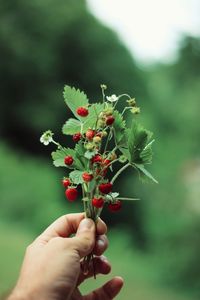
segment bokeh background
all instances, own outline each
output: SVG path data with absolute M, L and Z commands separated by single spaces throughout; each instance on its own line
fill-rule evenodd
M 0 97 L 1 101 L 0 116 L 0 267 L 0 293 L 3 299 L 15 283 L 26 246 L 53 220 L 64 213 L 82 211 L 81 203 L 71 204 L 66 202 L 60 181 L 63 175 L 63 170 L 54 168 L 51 162 L 50 153 L 52 149 L 43 147 L 39 141 L 40 134 L 47 129 L 52 129 L 61 142 L 69 146 L 73 143 L 61 134 L 61 126 L 71 114 L 63 102 L 62 93 L 64 84 L 74 85 L 86 91 L 90 99 L 98 100 L 101 95 L 99 85 L 104 82 L 108 87 L 108 94 L 129 93 L 136 98 L 142 112 L 140 119 L 143 124 L 154 133 L 156 141 L 154 145 L 154 161 L 150 170 L 159 181 L 158 185 L 145 185 L 140 183 L 137 177 L 128 172 L 117 182 L 121 192 L 128 191 L 130 195 L 143 199 L 134 203 L 124 203 L 122 212 L 115 214 L 103 213 L 103 218 L 109 225 L 110 249 L 106 252 L 113 265 L 112 274 L 124 276 L 125 286 L 121 294 L 117 299 L 160 300 L 192 300 L 199 299 L 200 293 L 200 137 L 200 38 L 191 32 L 176 32 L 178 38 L 167 41 L 166 48 L 173 49 L 171 53 L 154 52 L 159 49 L 159 36 L 155 37 L 153 30 L 158 28 L 166 10 L 153 4 L 138 11 L 141 15 L 134 16 L 139 1 L 123 1 L 125 10 L 117 10 L 118 4 L 111 6 L 102 1 L 103 7 L 100 14 L 100 1 L 66 0 L 15 0 L 11 1 L 0 0 Z M 123 40 L 123 31 L 116 32 L 125 19 L 129 19 L 133 29 L 140 28 L 144 42 L 142 50 L 134 49 L 137 44 L 136 34 Z M 169 14 L 177 15 L 179 10 L 188 12 L 188 25 L 195 21 L 185 6 L 187 1 L 182 1 L 182 6 L 174 5 L 181 1 L 169 1 Z M 101 277 L 96 282 L 92 279 L 82 287 L 85 293 L 106 280 Z M 151 16 L 155 26 L 148 26 L 147 14 Z M 109 14 L 114 12 L 116 27 L 109 23 L 112 19 Z M 123 19 L 120 17 L 128 11 L 133 12 Z M 170 18 L 165 26 L 170 26 Z M 155 11 L 159 18 L 155 19 Z M 155 47 L 148 48 L 148 44 Z

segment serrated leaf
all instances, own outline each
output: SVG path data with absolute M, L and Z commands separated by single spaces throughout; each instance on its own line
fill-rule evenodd
M 53 164 L 57 167 L 61 167 L 59 166 L 66 167 L 65 163 L 64 162 L 64 158 L 69 155 L 74 156 L 74 150 L 69 148 L 61 148 L 63 149 L 58 149 L 51 154 L 53 159 Z
M 69 177 L 73 183 L 79 185 L 77 184 L 82 184 L 84 182 L 82 176 L 84 172 L 83 171 L 75 170 L 71 172 L 70 171 Z
M 57 151 L 52 152 L 53 164 L 57 167 L 68 167 L 69 169 L 76 168 L 83 171 L 84 167 L 80 160 L 77 158 L 75 150 L 70 148 L 62 148 L 60 149 L 55 150 Z M 70 166 L 66 166 L 64 162 L 65 157 L 69 155 L 72 156 L 74 160 L 73 164 Z
M 69 135 L 73 135 L 81 131 L 81 122 L 79 120 L 72 118 L 71 118 L 66 121 L 66 122 L 63 126 L 62 130 L 63 134 Z
M 115 119 L 114 124 L 113 122 L 113 127 L 115 134 L 117 144 L 119 144 L 123 137 L 124 136 L 125 128 L 126 125 L 124 120 L 121 114 L 116 110 L 113 113 L 113 115 Z
M 90 160 L 93 156 L 94 157 L 97 152 L 96 150 L 93 151 L 87 150 L 84 155 L 84 157 Z
M 83 143 L 80 141 L 76 144 L 75 149 L 76 155 L 77 157 L 82 163 L 85 169 L 87 168 L 87 165 L 88 161 L 84 156 L 84 155 L 86 151 L 86 149 L 84 147 Z
M 143 127 L 134 120 L 133 120 L 128 140 L 128 147 L 130 154 L 131 161 L 129 162 L 139 163 L 139 164 L 143 162 L 141 157 L 140 155 L 149 141 L 149 140 L 152 135 L 152 133 L 143 128 Z
M 149 179 L 155 183 L 158 183 L 158 181 L 154 178 L 150 172 L 146 170 L 143 164 L 134 164 L 137 169 L 141 172 L 142 172 L 143 176 L 144 175 Z
M 154 141 L 153 139 L 151 142 L 147 144 L 141 153 L 140 156 L 142 160 L 142 163 L 145 164 L 150 164 L 152 161 L 153 152 L 152 149 L 152 144 Z
M 64 87 L 64 91 L 63 94 L 65 102 L 76 117 L 80 120 L 84 120 L 84 118 L 79 116 L 76 112 L 77 108 L 83 106 L 83 107 L 88 105 L 88 100 L 87 96 L 84 92 L 74 88 L 67 85 Z
M 95 129 L 95 124 L 96 126 L 98 115 L 99 117 L 100 111 L 101 113 L 104 107 L 103 104 L 97 103 L 93 103 L 89 108 L 89 113 L 87 117 L 86 117 L 84 121 L 83 126 L 82 132 L 84 133 L 89 129 L 87 128 Z

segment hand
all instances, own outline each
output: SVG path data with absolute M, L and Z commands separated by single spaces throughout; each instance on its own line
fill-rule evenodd
M 28 246 L 17 285 L 8 300 L 61 300 L 77 300 L 81 299 L 86 300 L 94 300 L 98 299 L 107 300 L 113 299 L 119 292 L 123 284 L 123 280 L 119 277 L 116 277 L 106 283 L 105 285 L 83 297 L 77 287 L 87 278 L 93 276 L 93 269 L 91 264 L 88 275 L 84 275 L 81 269 L 81 259 L 92 252 L 96 255 L 94 259 L 96 271 L 96 273 L 107 274 L 112 270 L 109 263 L 102 255 L 108 245 L 107 237 L 105 235 L 107 228 L 104 222 L 99 218 L 96 228 L 94 222 L 90 219 L 85 219 L 83 213 L 78 214 L 68 214 L 58 219 L 45 230 L 32 244 Z M 74 237 L 69 236 L 75 233 Z

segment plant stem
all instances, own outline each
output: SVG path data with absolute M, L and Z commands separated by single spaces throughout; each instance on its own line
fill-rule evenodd
M 113 184 L 120 174 L 127 168 L 132 164 L 128 163 L 125 165 L 120 169 L 118 171 L 114 176 L 111 181 L 112 185 Z
M 111 132 L 111 128 L 107 137 L 106 144 L 105 143 L 104 154 L 106 152 L 107 148 L 110 138 Z
M 141 200 L 139 198 L 135 198 L 121 197 L 117 197 L 118 200 L 126 200 L 130 201 Z

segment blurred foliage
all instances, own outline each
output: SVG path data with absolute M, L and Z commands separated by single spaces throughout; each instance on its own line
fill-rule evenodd
M 82 206 L 66 204 L 60 182 L 64 174 L 53 168 L 49 154 L 52 149 L 44 149 L 39 142 L 40 133 L 49 128 L 55 131 L 62 143 L 71 144 L 60 134 L 62 125 L 70 115 L 62 97 L 62 90 L 65 83 L 84 89 L 92 100 L 98 100 L 101 95 L 99 86 L 102 82 L 108 85 L 108 94 L 127 92 L 136 97 L 142 113 L 139 117 L 146 127 L 153 131 L 156 141 L 154 145 L 154 161 L 151 168 L 160 185 L 141 185 L 129 172 L 117 182 L 121 195 L 125 189 L 132 196 L 136 196 L 142 199 L 136 203 L 124 203 L 121 214 L 108 215 L 106 211 L 102 217 L 109 223 L 127 232 L 132 238 L 132 244 L 127 245 L 131 254 L 132 249 L 140 249 L 141 258 L 137 266 L 137 256 L 133 253 L 131 268 L 135 266 L 139 273 L 139 266 L 145 260 L 141 277 L 148 273 L 149 264 L 154 267 L 151 276 L 155 276 L 155 281 L 161 285 L 165 284 L 189 295 L 189 299 L 200 296 L 200 271 L 199 267 L 200 235 L 200 206 L 199 202 L 200 188 L 199 182 L 200 170 L 199 138 L 200 134 L 199 118 L 200 72 L 200 39 L 186 36 L 182 41 L 176 62 L 167 65 L 157 64 L 147 68 L 138 66 L 116 35 L 93 17 L 88 11 L 84 1 L 60 0 L 59 4 L 52 0 L 34 0 L 30 2 L 23 0 L 15 0 L 11 2 L 4 0 L 0 2 L 0 77 L 1 105 L 0 116 L 1 122 L 0 133 L 1 137 L 0 152 L 0 188 L 1 192 L 0 209 L 0 217 L 2 224 L 14 224 L 27 229 L 31 235 L 38 233 L 58 216 L 69 211 L 80 211 Z M 126 243 L 119 238 L 119 233 L 115 231 L 113 240 L 120 244 Z M 127 268 L 127 279 L 131 276 Z M 170 300 L 177 297 L 169 296 Z

